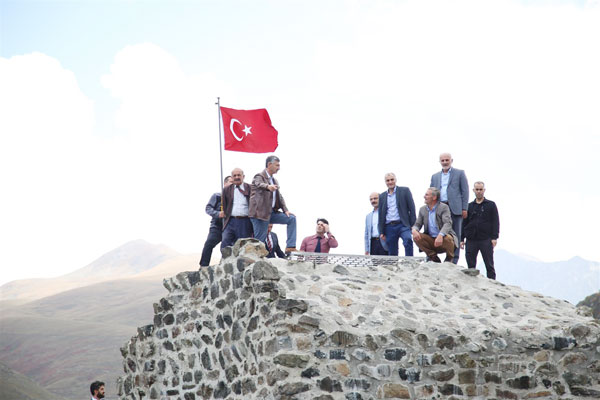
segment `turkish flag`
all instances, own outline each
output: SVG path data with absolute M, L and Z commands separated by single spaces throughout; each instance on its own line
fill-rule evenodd
M 264 153 L 274 151 L 278 145 L 277 138 L 278 134 L 277 130 L 273 127 L 268 113 L 266 109 L 248 110 L 237 110 L 224 107 L 220 107 L 224 128 L 225 150 L 256 153 Z

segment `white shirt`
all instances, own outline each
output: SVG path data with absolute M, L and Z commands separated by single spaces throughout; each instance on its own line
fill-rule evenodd
M 233 193 L 234 191 L 232 210 L 232 216 L 236 217 L 243 216 L 248 216 L 248 202 L 246 197 L 241 192 L 238 187 L 234 187 Z
M 372 223 L 371 234 L 371 238 L 379 238 L 378 223 L 378 210 L 374 210 L 372 213 L 372 218 L 371 225 Z
M 273 196 L 272 204 L 272 208 L 275 208 L 276 200 L 277 190 L 276 190 L 272 192 Z M 271 185 L 275 185 L 273 177 L 267 172 L 266 172 L 269 181 Z

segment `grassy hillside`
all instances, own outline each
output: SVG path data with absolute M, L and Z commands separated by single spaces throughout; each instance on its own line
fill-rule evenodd
M 116 393 L 116 379 L 122 372 L 122 360 L 119 349 L 136 331 L 137 327 L 151 323 L 153 314 L 152 305 L 167 293 L 158 280 L 130 279 L 119 281 L 105 282 L 83 288 L 72 290 L 8 310 L 0 318 L 0 361 L 30 378 L 49 391 L 65 399 L 79 399 L 87 397 L 90 382 L 97 379 L 106 382 L 108 395 Z
M 26 376 L 11 369 L 3 363 L 0 363 L 0 400 L 60 400 L 61 398 L 51 393 Z

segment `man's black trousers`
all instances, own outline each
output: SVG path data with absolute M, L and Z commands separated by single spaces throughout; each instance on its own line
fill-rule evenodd
M 487 277 L 490 279 L 495 279 L 496 275 L 494 267 L 493 254 L 493 247 L 491 239 L 479 240 L 466 239 L 466 248 L 465 255 L 468 267 L 469 268 L 476 268 L 477 258 L 478 252 L 480 251 L 486 267 L 487 273 Z
M 215 246 L 221 242 L 222 238 L 222 232 L 220 227 L 216 226 L 211 226 L 203 249 L 201 258 L 200 262 L 200 266 L 209 266 L 211 257 L 212 256 L 212 252 Z

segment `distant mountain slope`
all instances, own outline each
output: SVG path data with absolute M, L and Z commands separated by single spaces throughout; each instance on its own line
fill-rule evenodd
M 4 364 L 0 362 L 0 399 L 5 400 L 60 400 L 61 398 L 51 393 L 40 386 L 28 377 L 13 370 Z
M 588 295 L 600 290 L 600 263 L 576 257 L 566 261 L 547 263 L 515 255 L 503 250 L 497 250 L 495 254 L 495 267 L 498 280 L 503 283 L 520 286 L 525 289 L 568 301 L 574 305 Z M 478 267 L 485 274 L 485 267 L 482 262 L 478 262 Z
M 110 280 L 119 279 L 132 276 L 149 270 L 168 260 L 178 257 L 178 253 L 163 245 L 154 245 L 142 240 L 136 240 L 127 243 L 107 253 L 88 265 L 71 273 L 55 278 L 19 280 L 10 282 L 0 287 L 0 301 L 5 300 L 29 301 L 45 297 L 68 290 Z
M 594 318 L 599 319 L 600 319 L 600 291 L 598 292 L 586 297 L 586 298 L 577 304 L 577 306 L 584 305 L 589 307 L 592 308 Z
M 116 379 L 122 369 L 119 349 L 128 338 L 135 334 L 137 327 L 148 323 L 153 317 L 152 305 L 167 293 L 159 279 L 129 279 L 102 283 L 72 290 L 10 309 L 0 317 L 0 361 L 30 378 L 48 390 L 64 399 L 79 399 L 87 397 L 90 382 L 97 379 L 106 382 L 108 392 L 114 396 Z

